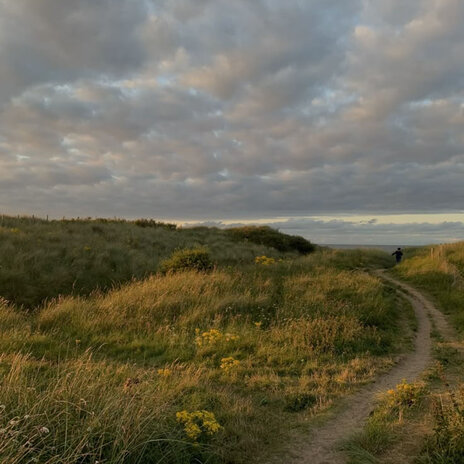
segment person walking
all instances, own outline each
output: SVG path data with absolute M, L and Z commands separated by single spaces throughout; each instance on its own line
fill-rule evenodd
M 401 249 L 402 248 L 398 248 L 395 252 L 392 253 L 392 257 L 394 255 L 396 259 L 396 263 L 398 264 L 401 263 L 402 258 L 403 254 L 403 253 Z

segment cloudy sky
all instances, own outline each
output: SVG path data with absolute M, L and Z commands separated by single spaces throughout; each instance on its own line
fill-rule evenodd
M 419 243 L 464 239 L 464 167 L 464 1 L 455 0 L 0 0 L 0 209 L 2 213 L 60 216 L 150 217 L 181 221 L 264 221 L 326 243 Z

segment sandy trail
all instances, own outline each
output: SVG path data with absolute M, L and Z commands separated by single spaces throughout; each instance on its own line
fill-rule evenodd
M 454 339 L 454 333 L 441 312 L 436 309 L 422 294 L 412 287 L 391 277 L 384 275 L 382 271 L 376 271 L 378 276 L 402 289 L 399 293 L 405 298 L 410 301 L 414 309 L 418 323 L 418 328 L 415 338 L 413 351 L 405 356 L 402 361 L 387 373 L 382 375 L 373 383 L 363 388 L 357 393 L 346 400 L 346 404 L 342 412 L 330 419 L 322 426 L 314 430 L 312 434 L 292 443 L 287 452 L 273 459 L 268 463 L 315 464 L 341 464 L 345 462 L 345 455 L 336 449 L 340 442 L 347 438 L 362 427 L 373 408 L 378 394 L 394 387 L 404 379 L 412 382 L 428 366 L 431 360 L 431 325 L 428 314 L 430 314 L 442 336 L 448 339 Z

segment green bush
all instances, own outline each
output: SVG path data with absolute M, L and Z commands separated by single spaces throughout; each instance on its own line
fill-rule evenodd
M 285 252 L 296 251 L 301 254 L 309 254 L 315 250 L 314 244 L 300 236 L 291 236 L 280 232 L 267 226 L 245 226 L 241 227 L 228 229 L 225 232 L 235 240 L 240 241 L 248 241 L 256 244 L 263 245 L 277 249 L 278 251 Z
M 315 250 L 315 246 L 310 242 L 304 238 L 300 236 L 289 236 L 288 241 L 289 247 L 293 250 L 297 251 L 301 254 L 305 255 L 311 253 Z
M 208 251 L 206 248 L 194 248 L 192 249 L 183 249 L 175 251 L 170 257 L 162 262 L 160 268 L 161 272 L 165 273 L 169 273 L 181 271 L 193 270 L 203 272 L 213 269 L 213 264 Z

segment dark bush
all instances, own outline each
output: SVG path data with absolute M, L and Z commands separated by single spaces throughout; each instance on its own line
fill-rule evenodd
M 138 219 L 134 221 L 134 224 L 140 227 L 147 228 L 147 227 L 156 228 L 162 228 L 170 230 L 174 230 L 178 228 L 176 224 L 166 223 L 150 219 Z
M 295 250 L 302 254 L 308 254 L 312 253 L 315 249 L 315 247 L 311 242 L 304 238 L 300 236 L 289 236 L 288 241 L 289 241 L 289 245 L 292 250 Z
M 308 254 L 314 251 L 315 247 L 311 242 L 302 237 L 288 235 L 266 226 L 246 226 L 242 227 L 226 229 L 226 233 L 234 239 L 240 241 L 248 241 L 257 244 L 274 248 L 282 252 L 296 251 L 302 254 Z
M 175 251 L 171 256 L 171 257 L 163 261 L 160 266 L 161 272 L 166 273 L 193 270 L 203 272 L 213 269 L 213 263 L 210 257 L 208 250 L 204 248 L 195 248 L 193 249 L 183 249 Z

